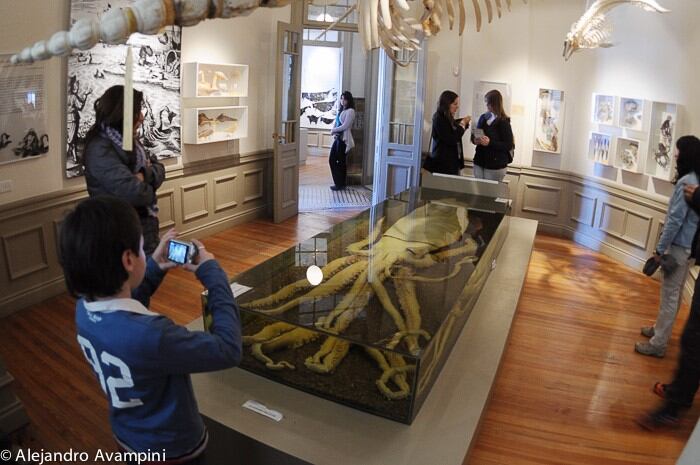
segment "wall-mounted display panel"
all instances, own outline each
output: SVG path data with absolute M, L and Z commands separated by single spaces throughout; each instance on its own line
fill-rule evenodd
M 564 120 L 564 110 L 565 104 L 563 91 L 550 89 L 539 89 L 536 111 L 534 151 L 536 151 L 560 154 L 562 141 Z
M 618 123 L 619 127 L 636 131 L 643 131 L 644 126 L 645 106 L 644 100 L 635 98 L 621 97 L 620 103 Z
M 613 143 L 613 138 L 611 135 L 597 132 L 591 132 L 589 139 L 588 158 L 596 163 L 609 166 L 613 164 L 615 147 Z
M 46 74 L 43 62 L 18 66 L 9 64 L 10 54 L 0 55 L 0 164 L 32 159 L 46 154 L 49 149 L 49 143 L 47 129 L 47 113 L 45 103 L 45 78 Z
M 184 110 L 185 119 L 184 123 L 184 135 L 183 142 L 189 144 L 200 144 L 240 139 L 247 136 L 248 107 L 244 106 L 231 106 L 227 107 L 201 108 L 193 108 Z
M 646 165 L 646 173 L 654 177 L 668 181 L 673 179 L 675 172 L 675 160 L 673 156 L 673 146 L 676 136 L 676 129 L 678 126 L 678 105 L 674 104 L 658 102 L 653 102 L 651 109 L 651 128 Z
M 643 172 L 643 164 L 640 155 L 640 141 L 635 139 L 631 139 L 623 137 L 618 137 L 616 140 L 615 147 L 616 161 L 614 165 L 626 171 L 637 173 Z
M 183 97 L 248 97 L 248 92 L 249 66 L 238 64 L 213 64 L 193 62 L 183 64 Z
M 597 124 L 611 126 L 615 125 L 615 120 L 616 98 L 615 96 L 599 94 L 594 94 L 593 99 L 592 121 Z

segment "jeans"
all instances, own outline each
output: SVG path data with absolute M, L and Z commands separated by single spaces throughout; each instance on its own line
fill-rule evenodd
M 654 335 L 649 342 L 654 346 L 660 348 L 665 348 L 671 335 L 672 330 L 680 304 L 680 299 L 685 281 L 688 275 L 690 250 L 673 244 L 668 253 L 673 257 L 678 265 L 676 269 L 671 273 L 664 273 L 663 277 L 659 310 L 656 322 L 654 326 Z
M 473 170 L 474 177 L 478 179 L 494 180 L 495 181 L 502 182 L 507 172 L 507 168 L 500 169 L 496 170 L 486 169 L 480 166 L 474 165 Z

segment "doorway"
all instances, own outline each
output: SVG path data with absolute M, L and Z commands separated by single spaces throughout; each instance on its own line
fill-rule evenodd
M 340 24 L 329 30 L 320 26 L 326 23 L 331 24 L 343 15 L 337 9 L 330 12 L 324 7 L 306 10 L 306 18 L 313 23 L 313 27 L 306 25 L 303 34 L 303 46 L 301 76 L 299 162 L 299 211 L 312 211 L 334 209 L 364 209 L 371 205 L 371 178 L 374 150 L 374 134 L 370 132 L 371 128 L 365 121 L 367 117 L 366 110 L 376 106 L 376 101 L 370 97 L 373 81 L 376 88 L 377 71 L 371 72 L 372 55 L 364 51 L 359 34 L 345 24 Z M 340 94 L 344 91 L 350 91 L 354 97 L 356 114 L 352 129 L 355 146 L 347 157 L 347 189 L 340 191 L 334 191 L 329 188 L 334 185 L 329 165 L 329 156 L 334 137 L 330 131 L 335 125 L 338 114 Z

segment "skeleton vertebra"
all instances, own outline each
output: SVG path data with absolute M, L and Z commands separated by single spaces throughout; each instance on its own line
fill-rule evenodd
M 192 26 L 206 19 L 229 18 L 246 15 L 260 7 L 280 7 L 289 4 L 291 0 L 139 0 L 129 7 L 109 10 L 99 19 L 85 19 L 75 22 L 70 31 L 59 31 L 47 41 L 39 41 L 34 46 L 26 48 L 12 58 L 13 63 L 31 62 L 69 54 L 73 49 L 88 50 L 100 42 L 112 44 L 126 43 L 132 33 L 155 34 L 164 27 L 169 25 Z M 409 16 L 410 5 L 406 0 L 356 0 L 359 16 L 358 27 L 367 50 L 382 47 L 393 58 L 394 51 L 402 49 L 417 50 L 424 35 L 436 35 L 446 15 L 451 30 L 455 19 L 455 1 L 459 7 L 459 32 L 461 36 L 466 23 L 466 11 L 463 0 L 422 0 L 424 11 L 419 20 Z M 495 1 L 499 18 L 502 10 L 501 0 L 485 0 L 489 24 L 493 18 L 493 6 L 491 2 Z M 477 30 L 481 30 L 482 18 L 478 0 L 472 0 Z M 506 6 L 510 11 L 512 0 L 506 0 Z
M 597 0 L 591 6 L 583 15 L 580 19 L 573 24 L 571 30 L 567 35 L 564 46 L 563 55 L 566 61 L 571 57 L 573 53 L 582 49 L 592 49 L 602 47 L 612 47 L 610 41 L 612 33 L 612 27 L 608 22 L 605 16 L 606 13 L 616 7 L 625 4 L 632 4 L 651 12 L 666 13 L 670 11 L 662 6 L 655 0 Z

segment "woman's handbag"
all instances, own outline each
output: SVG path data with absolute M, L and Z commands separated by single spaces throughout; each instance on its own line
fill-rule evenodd
M 431 173 L 435 171 L 437 160 L 437 153 L 434 151 L 432 135 L 431 137 L 430 142 L 430 151 L 426 157 L 423 162 L 423 168 Z

